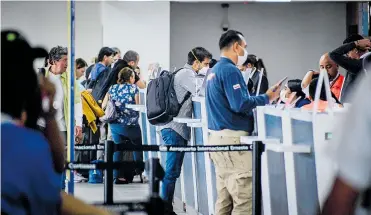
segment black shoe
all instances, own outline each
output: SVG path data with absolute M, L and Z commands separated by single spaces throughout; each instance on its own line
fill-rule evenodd
M 171 203 L 167 203 L 167 201 L 164 206 L 165 206 L 164 211 L 164 215 L 177 215 L 173 210 L 173 205 Z

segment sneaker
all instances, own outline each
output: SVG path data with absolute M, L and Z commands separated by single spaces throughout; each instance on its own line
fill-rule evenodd
M 141 176 L 141 183 L 145 183 L 145 184 L 149 182 L 148 177 L 147 179 L 147 175 L 146 177 L 143 173 Z
M 76 183 L 87 182 L 87 178 L 84 178 L 81 174 L 77 173 L 74 173 L 74 182 Z
M 121 179 L 115 178 L 114 180 L 114 184 L 120 185 L 123 184 L 129 184 L 129 182 L 125 179 Z

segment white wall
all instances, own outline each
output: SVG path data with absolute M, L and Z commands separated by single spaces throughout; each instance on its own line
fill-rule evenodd
M 263 59 L 266 65 L 271 85 L 286 75 L 290 78 L 302 78 L 309 69 L 317 69 L 319 59 L 322 54 L 339 46 L 346 36 L 346 12 L 345 3 L 250 3 L 246 4 L 240 3 L 232 3 L 229 9 L 229 15 L 230 29 L 240 30 L 247 39 L 249 53 L 255 54 Z M 202 46 L 211 51 L 215 58 L 219 60 L 219 52 L 218 41 L 222 32 L 221 27 L 223 16 L 223 11 L 219 3 L 171 3 L 171 66 L 181 66 L 187 61 L 187 54 L 194 46 Z
M 119 48 L 123 55 L 126 51 L 131 50 L 137 51 L 140 56 L 140 60 L 139 65 L 144 76 L 147 77 L 147 70 L 150 63 L 159 62 L 163 68 L 169 68 L 170 54 L 170 2 L 111 2 L 103 2 L 103 46 L 115 46 Z
M 149 64 L 157 61 L 166 69 L 183 66 L 186 61 L 189 50 L 196 46 L 203 46 L 212 52 L 215 58 L 219 58 L 218 40 L 222 32 L 221 27 L 223 11 L 219 3 L 180 3 L 158 2 L 126 2 L 118 1 L 100 2 L 96 1 L 88 2 L 79 0 L 76 4 L 76 57 L 81 57 L 88 61 L 97 54 L 102 46 L 117 46 L 123 53 L 131 48 L 140 54 L 140 66 L 145 76 Z M 275 82 L 285 75 L 291 78 L 301 78 L 308 69 L 318 69 L 318 61 L 321 54 L 334 48 L 340 44 L 346 35 L 346 16 L 345 3 L 251 3 L 245 4 L 241 3 L 230 4 L 229 13 L 230 28 L 239 30 L 245 34 L 248 42 L 248 52 L 256 54 L 264 60 L 268 70 L 268 77 L 271 83 Z M 46 1 L 32 2 L 10 1 L 12 2 L 1 2 L 1 25 L 2 29 L 10 27 L 20 29 L 25 35 L 32 45 L 40 45 L 49 49 L 57 44 L 67 46 L 68 41 L 67 22 L 67 2 Z
M 33 46 L 42 46 L 48 50 L 57 45 L 68 46 L 69 37 L 68 32 L 67 2 L 63 1 L 53 1 L 49 2 L 45 1 L 1 1 L 1 30 L 11 28 L 20 31 Z M 101 17 L 100 2 L 84 2 L 78 1 L 76 4 L 76 35 L 75 40 L 76 50 L 76 57 L 81 57 L 89 62 L 99 51 L 102 45 L 102 36 Z

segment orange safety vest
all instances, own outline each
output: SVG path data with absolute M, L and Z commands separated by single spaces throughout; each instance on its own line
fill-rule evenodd
M 339 101 L 340 100 L 340 96 L 342 89 L 344 80 L 344 76 L 340 74 L 339 75 L 332 83 L 330 87 L 331 91 L 336 97 Z

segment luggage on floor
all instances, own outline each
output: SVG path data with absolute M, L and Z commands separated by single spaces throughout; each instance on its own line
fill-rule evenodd
M 89 170 L 89 179 L 88 183 L 96 184 L 101 183 L 103 183 L 103 174 L 102 170 Z M 95 160 L 90 163 L 92 163 L 96 164 L 101 162 L 105 162 L 100 160 L 99 160 Z

